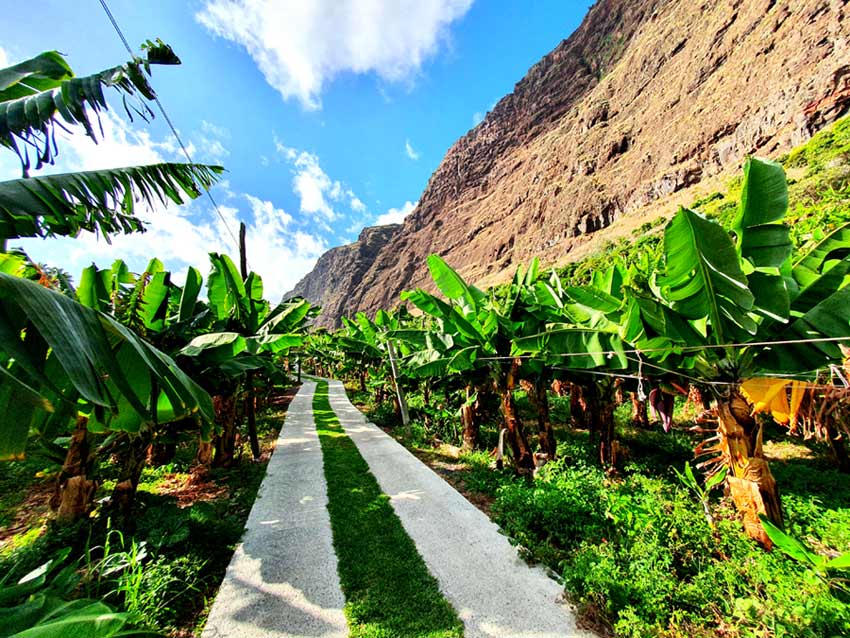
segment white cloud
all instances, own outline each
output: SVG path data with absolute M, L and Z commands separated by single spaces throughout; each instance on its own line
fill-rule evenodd
M 405 140 L 405 150 L 406 154 L 410 159 L 415 161 L 419 159 L 420 155 L 411 145 L 409 140 Z
M 356 196 L 352 194 L 350 201 L 350 208 L 355 212 L 362 213 L 366 211 L 366 205 Z
M 349 72 L 362 74 L 374 72 L 382 79 L 393 82 L 412 80 L 427 58 L 436 55 L 441 43 L 447 38 L 449 25 L 466 14 L 473 0 L 309 0 L 206 0 L 196 19 L 212 33 L 243 46 L 251 56 L 269 84 L 286 99 L 295 97 L 308 109 L 320 108 L 322 86 L 340 73 Z
M 350 209 L 355 212 L 361 213 L 366 210 L 366 206 L 349 187 L 339 180 L 333 180 L 321 167 L 319 158 L 316 154 L 288 147 L 275 135 L 274 140 L 276 151 L 291 164 L 293 171 L 293 189 L 300 199 L 300 211 L 330 221 L 337 220 L 340 216 L 333 203 L 341 204 L 347 201 Z
M 228 129 L 214 124 L 205 120 L 201 120 L 201 131 L 208 135 L 223 139 L 230 139 L 230 133 Z
M 295 175 L 293 181 L 293 189 L 300 198 L 300 211 L 310 214 L 320 214 L 328 220 L 336 220 L 337 214 L 327 200 L 326 196 L 336 199 L 334 192 L 335 184 L 322 169 L 317 156 L 302 150 L 297 156 L 294 163 L 295 169 Z
M 414 210 L 418 204 L 418 200 L 417 202 L 406 201 L 401 208 L 392 208 L 378 217 L 375 221 L 374 225 L 400 224 Z
M 8 54 L 4 48 L 0 46 L 0 68 L 4 68 L 9 66 L 9 58 Z
M 304 256 L 317 258 L 322 254 L 327 251 L 328 247 L 326 242 L 322 238 L 300 231 L 295 233 L 296 248 L 299 254 Z
M 484 115 L 481 111 L 477 111 L 472 115 L 473 126 L 477 126 L 484 119 Z

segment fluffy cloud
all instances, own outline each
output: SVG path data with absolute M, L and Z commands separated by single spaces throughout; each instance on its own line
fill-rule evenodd
M 350 202 L 350 207 L 353 211 L 358 213 L 362 213 L 366 211 L 366 205 L 356 196 L 352 195 Z
M 322 86 L 341 72 L 374 73 L 386 81 L 408 81 L 415 76 L 425 60 L 434 55 L 447 36 L 449 25 L 466 14 L 473 0 L 312 0 L 308 2 L 297 0 L 205 0 L 196 19 L 214 34 L 243 46 L 252 57 L 269 84 L 286 99 L 295 97 L 308 109 L 320 108 Z
M 473 114 L 472 118 L 473 126 L 476 126 L 483 121 L 484 117 L 484 115 L 481 111 L 477 111 Z
M 416 161 L 420 158 L 420 154 L 413 148 L 409 140 L 405 140 L 405 152 L 408 157 L 412 160 Z
M 293 173 L 293 189 L 300 199 L 300 211 L 311 215 L 318 216 L 328 222 L 336 220 L 341 216 L 334 206 L 348 201 L 348 206 L 354 213 L 362 213 L 366 211 L 366 206 L 349 187 L 339 180 L 333 180 L 321 167 L 319 157 L 312 153 L 288 147 L 275 135 L 274 140 L 276 151 L 291 165 Z
M 0 47 L 0 68 L 4 68 L 9 66 L 9 57 L 6 51 L 3 47 Z
M 249 265 L 263 277 L 266 297 L 275 302 L 310 270 L 327 246 L 323 238 L 292 229 L 295 224 L 292 216 L 272 202 L 247 194 L 234 193 L 226 181 L 218 184 L 221 217 L 212 210 L 206 199 L 198 199 L 184 206 L 159 206 L 139 213 L 146 222 L 147 233 L 113 236 L 111 244 L 90 233 L 83 233 L 77 238 L 13 240 L 12 245 L 21 245 L 34 259 L 64 268 L 76 277 L 82 268 L 94 261 L 102 267 L 121 257 L 136 271 L 140 271 L 151 257 L 158 256 L 179 279 L 191 264 L 206 273 L 209 263 L 208 252 L 223 252 L 235 257 L 238 249 L 230 233 L 237 233 L 240 221 L 245 222 Z M 83 135 L 61 134 L 59 162 L 42 173 L 81 170 L 150 163 L 181 158 L 172 140 L 156 140 L 144 129 L 136 130 L 109 112 L 102 115 L 103 137 L 97 145 Z M 11 153 L 0 154 L 0 180 L 20 177 L 20 168 Z M 189 136 L 222 134 L 203 129 Z
M 406 201 L 401 208 L 392 208 L 375 219 L 374 225 L 400 224 L 415 209 L 419 202 Z

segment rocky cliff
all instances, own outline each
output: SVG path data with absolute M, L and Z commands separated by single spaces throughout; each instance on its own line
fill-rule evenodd
M 746 154 L 777 155 L 800 143 L 850 108 L 850 25 L 848 0 L 598 0 L 578 30 L 535 65 L 483 121 L 453 145 L 429 181 L 416 210 L 400 226 L 365 229 L 357 243 L 327 252 L 294 291 L 324 306 L 323 324 L 335 325 L 344 313 L 394 306 L 402 289 L 431 286 L 424 260 L 432 252 L 440 254 L 470 280 L 490 284 L 507 277 L 516 264 L 538 255 L 544 264 L 561 264 L 585 254 L 596 236 L 610 239 L 649 215 L 675 212 L 670 201 L 684 190 L 737 170 Z

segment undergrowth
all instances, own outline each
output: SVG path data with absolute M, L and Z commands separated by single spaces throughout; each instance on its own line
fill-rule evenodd
M 69 556 L 80 561 L 83 578 L 79 589 L 65 595 L 101 599 L 128 613 L 134 626 L 183 637 L 201 631 L 206 611 L 219 586 L 242 531 L 265 472 L 265 462 L 253 463 L 244 441 L 241 462 L 228 469 L 215 468 L 199 474 L 193 467 L 198 441 L 193 437 L 180 443 L 174 460 L 166 466 L 144 468 L 136 500 L 135 530 L 118 530 L 98 509 L 92 519 L 72 525 L 42 524 L 37 519 L 28 530 L 10 537 L 0 549 L 0 574 L 7 574 L 12 582 L 43 564 L 65 548 L 71 548 Z M 24 489 L 0 491 L 5 495 L 0 505 L 0 527 L 12 520 L 16 510 L 25 499 L 28 489 L 43 484 L 52 471 L 41 469 L 47 464 L 34 453 L 24 462 L 0 465 L 0 487 L 18 483 Z M 281 413 L 269 412 L 258 418 L 258 429 L 264 449 L 269 450 L 281 425 Z M 106 462 L 99 467 L 100 497 L 108 496 L 118 469 Z

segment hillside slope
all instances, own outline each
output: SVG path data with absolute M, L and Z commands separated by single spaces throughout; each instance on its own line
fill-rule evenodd
M 357 245 L 337 250 L 293 289 L 325 308 L 320 322 L 332 327 L 344 313 L 394 306 L 402 289 L 430 285 L 424 258 L 432 251 L 439 254 L 472 281 L 496 283 L 517 263 L 538 255 L 545 264 L 562 264 L 587 252 L 588 237 L 613 237 L 626 220 L 638 220 L 665 201 L 716 176 L 736 171 L 746 153 L 777 155 L 802 142 L 850 108 L 850 26 L 848 0 L 731 0 L 692 2 L 681 0 L 598 0 L 577 31 L 534 66 L 482 122 L 453 145 L 429 181 L 417 208 L 400 226 L 365 233 L 381 237 L 364 252 Z

